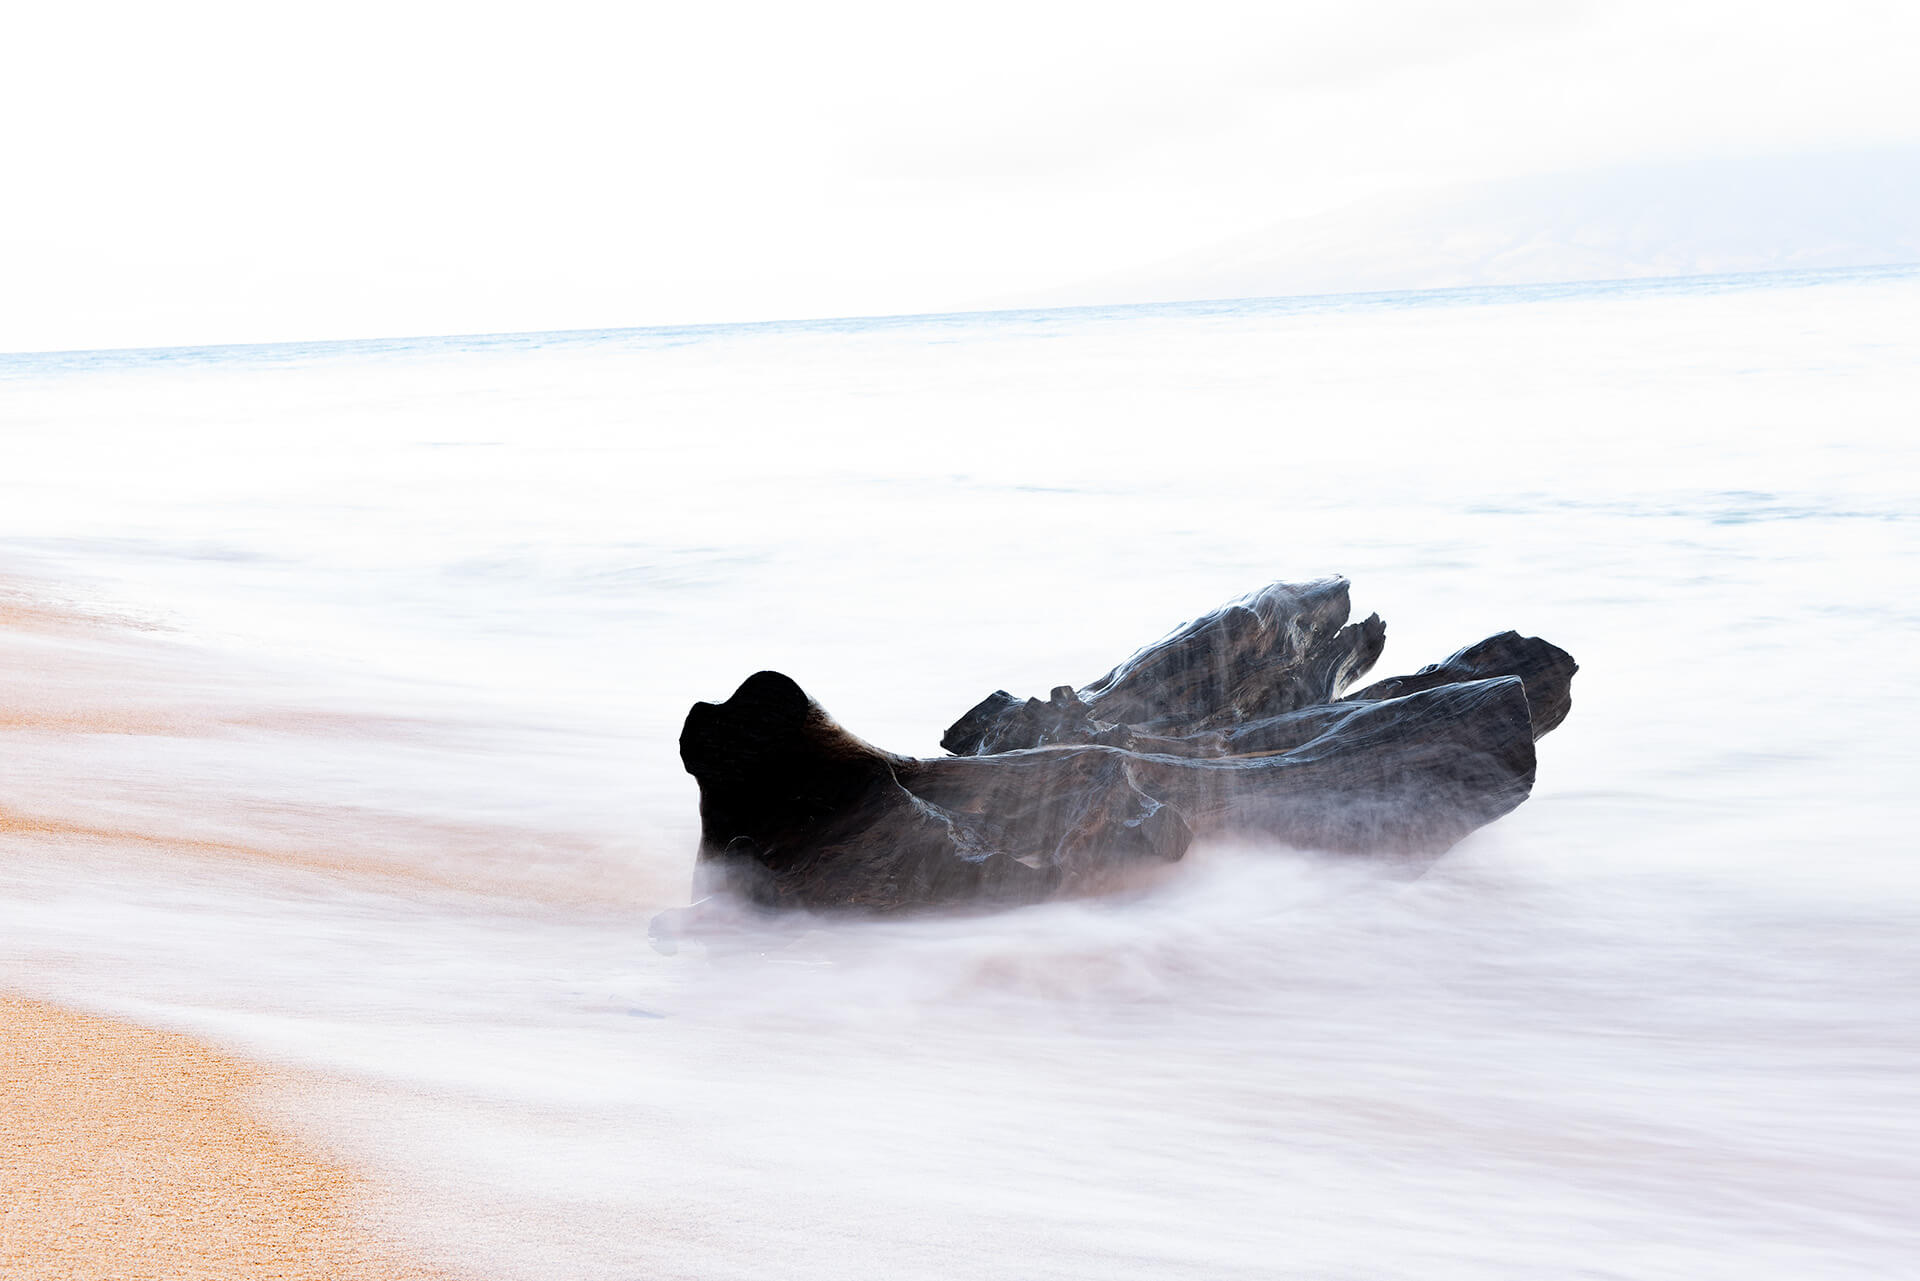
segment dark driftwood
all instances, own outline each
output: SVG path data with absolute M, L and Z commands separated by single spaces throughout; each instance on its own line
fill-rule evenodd
M 694 705 L 681 736 L 682 759 L 701 787 L 700 884 L 770 906 L 890 911 L 947 904 L 1009 905 L 1102 888 L 1136 867 L 1179 859 L 1196 836 L 1251 835 L 1334 851 L 1434 854 L 1523 802 L 1533 785 L 1535 739 L 1567 715 L 1573 659 L 1548 643 L 1504 632 L 1413 675 L 1378 682 L 1342 699 L 1340 689 L 1372 667 L 1385 639 L 1378 616 L 1349 625 L 1346 582 L 1336 579 L 1300 585 L 1276 584 L 1183 627 L 1079 691 L 1059 686 L 1045 702 L 997 692 L 958 720 L 942 741 L 956 755 L 933 760 L 894 756 L 843 730 L 788 677 L 767 671 L 749 678 L 726 703 Z

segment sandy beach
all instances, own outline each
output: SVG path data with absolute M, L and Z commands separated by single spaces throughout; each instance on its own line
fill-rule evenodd
M 886 1279 L 1491 1281 L 1576 1274 L 1620 1281 L 1882 1281 L 1915 1256 L 1916 1045 L 1911 700 L 1915 541 L 1911 385 L 1920 273 L 1843 277 L 917 321 L 67 358 L 22 366 L 6 390 L 23 424 L 0 510 L 0 1032 L 6 1277 L 401 1276 L 444 1267 L 490 1280 L 835 1281 Z M 1541 743 L 1533 796 L 1409 883 L 1351 862 L 1263 844 L 1196 849 L 1152 892 L 954 919 L 735 921 L 666 955 L 648 945 L 650 916 L 686 904 L 700 817 L 676 744 L 686 710 L 766 667 L 786 672 L 863 739 L 921 756 L 982 695 L 1087 680 L 1175 624 L 1268 580 L 1347 574 L 1357 611 L 1387 618 L 1386 677 L 1509 627 L 1565 647 L 1581 662 L 1570 719 Z M 1859 682 L 1808 679 L 1840 637 Z M 1215 446 L 1166 451 L 1185 424 L 1205 424 Z
M 73 1281 L 84 1278 L 284 1278 L 425 1278 L 443 1275 L 406 1260 L 372 1239 L 356 1223 L 352 1204 L 363 1188 L 353 1172 L 304 1146 L 263 1119 L 254 1102 L 269 1083 L 268 1072 L 180 1035 L 146 1029 L 13 996 L 0 996 L 0 1273 L 17 1281 Z
M 24 1281 L 106 1278 L 423 1278 L 443 1275 L 387 1247 L 355 1216 L 367 1181 L 276 1121 L 266 1100 L 295 1094 L 303 1082 L 178 1033 L 156 1030 L 12 993 L 0 993 L 0 1275 Z M 83 742 L 102 736 L 181 737 L 219 733 L 247 713 L 218 703 L 169 654 L 169 646 L 136 620 L 93 614 L 49 598 L 44 587 L 7 584 L 0 591 L 0 651 L 5 655 L 3 732 L 15 765 L 51 736 Z M 169 823 L 124 795 L 112 804 L 78 774 L 43 778 L 42 804 L 0 809 L 0 830 L 14 859 L 38 850 L 73 867 L 93 859 L 144 867 L 242 862 L 301 866 L 299 851 L 195 834 L 185 813 Z

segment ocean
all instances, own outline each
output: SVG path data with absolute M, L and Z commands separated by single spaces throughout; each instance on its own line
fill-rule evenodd
M 276 1118 L 369 1172 L 368 1220 L 475 1277 L 817 1278 L 1891 1278 L 1920 1259 L 1920 748 L 1920 267 L 1715 278 L 692 328 L 0 356 L 0 987 L 195 1036 L 284 1070 Z M 1269 581 L 1335 574 L 1389 626 L 1378 677 L 1411 670 L 1509 627 L 1569 649 L 1580 663 L 1571 718 L 1543 741 L 1533 797 L 1410 881 L 1312 850 L 1209 845 L 1139 892 L 957 919 L 744 921 L 666 955 L 647 944 L 650 916 L 687 901 L 699 820 L 675 742 L 685 711 L 765 667 L 787 672 L 855 734 L 900 753 L 936 755 L 942 730 L 987 693 L 1083 684 L 1177 624 Z

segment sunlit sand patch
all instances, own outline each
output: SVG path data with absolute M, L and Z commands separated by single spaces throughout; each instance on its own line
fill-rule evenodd
M 417 912 L 428 902 L 453 915 L 601 907 L 631 902 L 636 879 L 590 835 L 467 816 L 423 801 L 407 811 L 405 788 L 367 803 L 366 780 L 416 757 L 449 774 L 486 755 L 502 727 L 428 715 L 365 713 L 313 683 L 262 667 L 238 671 L 226 657 L 131 619 L 62 603 L 59 589 L 0 585 L 0 883 L 27 901 L 98 883 L 220 888 L 246 900 L 329 903 L 340 889 Z M 0 997 L 0 1277 L 14 1278 L 405 1278 L 444 1275 L 392 1252 L 367 1225 L 392 1210 L 393 1194 L 292 1136 L 310 1133 L 301 1109 L 286 1102 L 332 1086 L 245 1062 L 173 1032 L 148 1030 L 24 998 Z M 19 959 L 11 986 L 91 1003 L 91 991 L 60 982 L 69 957 L 53 950 Z
M 33 1001 L 0 995 L 0 1275 L 19 1281 L 59 1278 L 334 1278 L 422 1279 L 446 1275 L 406 1259 L 356 1223 L 355 1202 L 364 1190 L 357 1176 L 278 1131 L 256 1114 L 251 1101 L 271 1081 L 267 1073 L 177 1034 L 147 1030 Z

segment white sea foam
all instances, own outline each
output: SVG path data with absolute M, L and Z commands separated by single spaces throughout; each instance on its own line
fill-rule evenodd
M 9 731 L 1 808 L 59 821 L 3 835 L 0 982 L 195 1032 L 321 1075 L 282 1114 L 375 1172 L 390 1223 L 481 1275 L 704 1277 L 1891 1277 L 1920 1252 L 1920 987 L 1912 718 L 1920 443 L 1912 429 L 1920 276 L 1889 272 L 1748 281 L 932 320 L 6 361 L 0 555 L 35 588 L 165 629 L 23 636 L 8 651 L 73 704 L 139 705 L 154 723 L 131 735 L 57 723 Z M 685 898 L 696 798 L 673 750 L 680 715 L 763 666 L 786 670 L 863 737 L 918 753 L 983 693 L 1085 681 L 1183 617 L 1270 579 L 1333 572 L 1389 621 L 1386 675 L 1508 626 L 1550 638 L 1581 660 L 1571 719 L 1544 742 L 1534 799 L 1411 882 L 1299 851 L 1210 847 L 1141 895 L 945 921 L 736 923 L 666 957 L 644 943 L 648 915 Z M 183 856 L 140 844 L 151 835 L 203 842 Z

